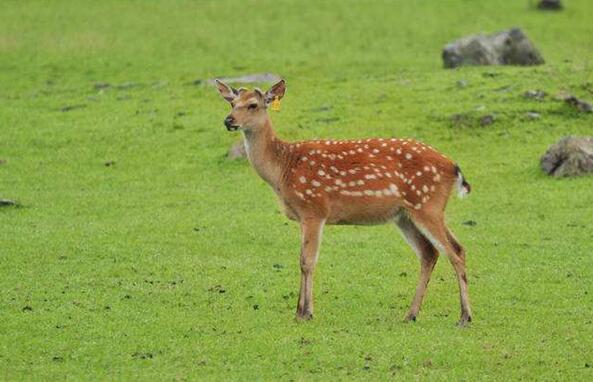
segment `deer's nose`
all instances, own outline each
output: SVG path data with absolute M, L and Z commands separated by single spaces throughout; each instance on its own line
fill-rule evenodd
M 230 115 L 229 115 L 225 118 L 224 123 L 225 127 L 226 126 L 228 130 L 231 130 L 232 128 L 236 129 L 235 122 L 234 118 Z

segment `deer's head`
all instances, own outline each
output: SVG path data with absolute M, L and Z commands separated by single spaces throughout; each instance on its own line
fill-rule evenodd
M 285 81 L 281 80 L 264 93 L 258 88 L 250 90 L 244 88 L 236 89 L 228 85 L 221 81 L 216 80 L 217 89 L 221 95 L 232 107 L 231 113 L 225 118 L 224 123 L 228 131 L 245 130 L 255 130 L 264 123 L 267 117 L 267 108 L 275 98 L 281 99 L 284 96 L 286 88 Z

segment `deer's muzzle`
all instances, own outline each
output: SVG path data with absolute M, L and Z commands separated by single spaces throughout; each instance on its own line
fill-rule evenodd
M 228 131 L 234 131 L 238 130 L 239 126 L 235 124 L 235 121 L 233 117 L 229 115 L 225 118 L 224 123 Z

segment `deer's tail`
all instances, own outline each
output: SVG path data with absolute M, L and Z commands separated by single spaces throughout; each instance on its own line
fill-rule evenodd
M 456 177 L 457 177 L 456 184 L 457 191 L 458 197 L 463 198 L 470 194 L 471 190 L 471 186 L 470 185 L 466 180 L 459 166 L 457 164 L 455 165 Z

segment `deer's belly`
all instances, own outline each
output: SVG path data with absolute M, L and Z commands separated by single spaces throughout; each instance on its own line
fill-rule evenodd
M 374 225 L 392 222 L 396 215 L 401 211 L 401 207 L 395 203 L 387 205 L 383 204 L 379 205 L 370 203 L 363 206 L 343 205 L 338 208 L 333 208 L 330 210 L 330 214 L 325 224 L 348 225 Z

